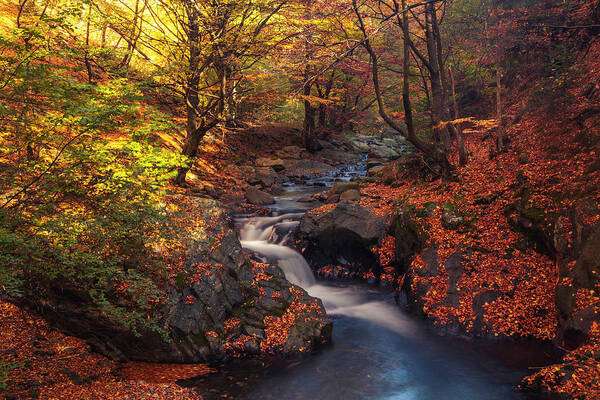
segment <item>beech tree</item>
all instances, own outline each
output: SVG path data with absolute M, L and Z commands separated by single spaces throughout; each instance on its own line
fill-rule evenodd
M 444 175 L 448 175 L 454 170 L 445 153 L 444 149 L 433 142 L 421 139 L 416 135 L 412 113 L 410 98 L 409 78 L 410 74 L 409 48 L 416 49 L 410 38 L 410 30 L 408 20 L 408 13 L 410 9 L 418 7 L 416 5 L 408 6 L 404 1 L 401 5 L 396 2 L 388 6 L 392 14 L 380 18 L 385 24 L 395 19 L 401 27 L 404 41 L 403 50 L 403 79 L 402 92 L 404 111 L 405 128 L 393 119 L 387 111 L 380 82 L 380 72 L 379 57 L 372 43 L 371 33 L 368 31 L 363 14 L 357 2 L 353 0 L 354 12 L 357 18 L 359 29 L 362 35 L 360 42 L 368 53 L 370 58 L 372 79 L 377 102 L 378 111 L 382 119 L 393 129 L 404 137 L 417 149 L 440 166 Z M 441 88 L 441 81 L 439 81 L 439 71 L 436 57 L 437 52 L 430 48 L 434 62 L 428 61 L 427 63 L 430 67 L 432 86 L 440 82 L 436 89 L 437 93 Z M 441 112 L 440 96 L 438 92 L 433 113 L 435 117 L 440 117 Z M 433 125 L 434 132 L 445 131 L 437 125 Z M 438 119 L 434 118 L 434 122 L 442 122 Z M 424 7 L 428 7 L 431 3 L 426 3 Z

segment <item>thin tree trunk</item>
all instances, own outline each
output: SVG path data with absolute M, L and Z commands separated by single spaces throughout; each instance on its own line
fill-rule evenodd
M 310 96 L 312 83 L 310 79 L 310 69 L 308 65 L 305 68 L 304 76 L 303 91 L 304 98 L 303 102 L 304 106 L 303 140 L 303 146 L 310 152 L 314 151 L 314 134 L 315 128 L 314 109 L 311 104 L 309 98 Z
M 500 152 L 504 151 L 504 144 L 503 119 L 502 98 L 501 96 L 502 86 L 501 82 L 502 76 L 500 58 L 500 48 L 499 43 L 496 47 L 495 65 L 496 69 L 496 101 L 497 127 L 497 144 L 496 142 L 497 151 Z
M 496 86 L 496 101 L 497 127 L 496 148 L 497 152 L 503 152 L 505 149 L 504 130 L 503 123 L 503 117 L 502 98 L 501 94 L 502 88 L 501 52 L 500 35 L 497 35 L 495 49 Z M 494 1 L 494 12 L 497 27 L 499 28 L 500 20 L 498 14 L 498 1 Z
M 88 76 L 88 83 L 93 84 L 93 74 L 88 52 L 90 44 L 89 41 L 90 35 L 91 13 L 91 6 L 89 6 L 86 27 L 86 41 L 85 39 L 86 48 L 84 54 L 84 59 L 87 72 Z
M 443 54 L 442 40 L 440 31 L 439 22 L 435 11 L 435 7 L 432 4 L 433 12 L 431 16 L 433 34 L 435 39 L 437 54 L 437 59 L 439 67 L 442 90 L 442 105 L 443 121 L 447 123 L 445 129 L 447 129 L 455 139 L 458 148 L 460 165 L 466 165 L 468 158 L 462 135 L 461 128 L 448 121 L 452 119 L 458 119 L 457 115 L 453 118 L 451 116 L 452 114 L 450 108 L 449 94 L 450 90 L 446 76 L 446 71 Z M 452 91 L 454 91 L 454 86 L 452 86 Z M 450 85 L 454 85 L 453 81 Z
M 304 36 L 304 52 L 305 64 L 303 76 L 303 93 L 304 97 L 303 101 L 304 109 L 303 138 L 303 146 L 310 152 L 314 151 L 315 147 L 314 133 L 315 129 L 315 112 L 309 99 L 310 97 L 313 80 L 311 76 L 311 65 L 313 53 L 310 47 L 311 35 L 310 30 L 306 30 Z M 306 21 L 310 21 L 312 17 L 311 10 L 311 6 L 312 0 L 307 0 L 304 2 L 305 7 L 304 16 Z
M 446 125 L 441 123 L 443 120 L 443 89 L 441 83 L 441 79 L 437 54 L 437 48 L 433 31 L 433 23 L 434 17 L 431 15 L 435 13 L 435 9 L 434 4 L 430 3 L 426 5 L 425 19 L 426 18 L 425 30 L 427 51 L 428 51 L 430 79 L 432 99 L 433 106 L 434 132 L 441 138 L 445 152 L 451 150 L 451 139 Z
M 101 40 L 101 48 L 105 48 L 106 44 L 106 34 L 108 27 L 108 23 L 104 22 L 102 27 Z
M 402 0 L 401 4 L 402 8 L 402 18 L 403 42 L 403 104 L 405 116 L 405 122 L 407 129 L 407 133 L 409 137 L 415 137 L 414 125 L 410 97 L 410 84 L 409 80 L 410 72 L 410 36 L 407 5 L 407 0 Z
M 460 165 L 466 165 L 468 161 L 468 153 L 465 146 L 463 139 L 462 130 L 459 124 L 453 124 L 456 130 L 456 135 L 457 143 L 459 154 L 459 161 Z M 459 110 L 458 105 L 456 98 L 456 94 L 455 81 L 453 71 L 451 67 L 449 67 L 449 75 L 451 83 L 451 90 L 453 109 L 453 119 L 456 120 L 460 118 Z

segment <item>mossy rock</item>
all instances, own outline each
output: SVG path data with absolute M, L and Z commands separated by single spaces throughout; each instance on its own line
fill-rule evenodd
M 402 266 L 407 267 L 413 255 L 421 251 L 427 240 L 428 236 L 425 231 L 417 222 L 420 219 L 427 217 L 426 209 L 422 209 L 417 211 L 415 205 L 405 204 L 396 209 L 392 215 L 390 223 L 387 229 L 388 234 L 396 238 L 396 261 Z

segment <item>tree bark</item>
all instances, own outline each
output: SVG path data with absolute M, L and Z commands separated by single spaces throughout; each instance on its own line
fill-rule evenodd
M 310 152 L 314 151 L 315 112 L 310 102 L 309 98 L 311 91 L 312 84 L 310 74 L 310 69 L 308 65 L 305 68 L 304 76 L 303 91 L 304 98 L 303 102 L 304 106 L 303 140 L 303 146 Z
M 433 107 L 432 112 L 434 121 L 434 125 L 433 129 L 436 134 L 441 139 L 445 151 L 449 151 L 452 145 L 451 140 L 447 126 L 440 123 L 444 120 L 443 90 L 441 80 L 437 49 L 433 28 L 435 17 L 432 15 L 436 13 L 434 3 L 430 3 L 425 6 L 426 10 L 425 15 L 426 20 L 425 25 L 426 46 L 428 54 L 431 90 Z
M 501 93 L 502 89 L 501 50 L 500 35 L 497 34 L 495 49 L 495 58 L 496 80 L 496 101 L 497 127 L 496 148 L 498 152 L 503 152 L 505 149 L 505 145 L 503 121 L 503 117 L 502 98 Z M 499 28 L 500 20 L 498 14 L 498 0 L 494 1 L 494 13 L 495 15 L 497 28 Z
M 85 42 L 86 48 L 84 54 L 84 59 L 87 72 L 88 76 L 88 82 L 90 85 L 93 84 L 93 73 L 89 56 L 89 52 L 88 54 L 90 44 L 89 40 L 90 36 L 91 12 L 91 5 L 88 10 L 87 20 L 86 25 L 86 37 Z
M 495 53 L 496 81 L 496 103 L 497 125 L 497 138 L 496 142 L 497 151 L 500 152 L 504 151 L 505 144 L 504 142 L 503 119 L 502 96 L 501 97 L 502 85 L 501 83 L 502 75 L 500 57 L 500 46 L 501 45 L 497 44 Z
M 453 125 L 457 132 L 456 135 L 457 143 L 459 154 L 459 162 L 461 166 L 466 165 L 468 161 L 468 153 L 463 140 L 462 130 L 459 124 L 453 124 Z M 453 119 L 456 120 L 460 118 L 459 110 L 458 105 L 456 98 L 456 94 L 455 81 L 453 71 L 451 67 L 449 69 L 449 75 L 451 83 L 451 90 L 453 109 Z
M 190 168 L 197 153 L 198 147 L 206 131 L 202 126 L 198 127 L 197 122 L 198 107 L 200 102 L 199 95 L 200 73 L 199 75 L 200 53 L 198 45 L 200 34 L 198 20 L 198 12 L 191 0 L 185 2 L 188 21 L 188 33 L 187 31 L 189 49 L 188 74 L 185 84 L 184 97 L 186 108 L 186 136 L 184 145 L 181 153 L 188 157 L 188 164 L 179 168 L 178 173 L 174 181 L 175 185 L 184 185 L 186 175 Z
M 403 44 L 403 104 L 405 116 L 405 122 L 407 129 L 407 133 L 409 137 L 415 137 L 414 125 L 412 113 L 412 109 L 410 97 L 410 83 L 409 79 L 410 73 L 410 35 L 407 5 L 407 0 L 402 0 L 401 4 L 402 8 L 402 18 Z
M 454 119 L 458 119 L 458 113 L 452 118 L 452 113 L 450 109 L 450 100 L 449 102 L 450 90 L 446 75 L 446 70 L 444 61 L 442 41 L 439 23 L 433 4 L 432 5 L 433 12 L 431 16 L 433 35 L 435 39 L 437 54 L 437 59 L 439 67 L 440 78 L 442 89 L 442 105 L 443 121 L 447 123 L 445 128 L 449 131 L 455 139 L 458 148 L 460 165 L 464 165 L 468 162 L 468 157 L 462 136 L 461 128 L 448 121 Z M 454 81 L 452 81 L 452 91 L 454 91 Z

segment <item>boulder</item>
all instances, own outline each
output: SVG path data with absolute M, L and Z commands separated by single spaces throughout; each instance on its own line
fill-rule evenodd
M 310 264 L 317 269 L 328 264 L 351 264 L 352 268 L 366 272 L 371 268 L 376 272 L 379 267 L 376 258 L 370 250 L 373 245 L 377 244 L 385 229 L 385 220 L 354 202 L 342 201 L 332 209 L 325 212 L 309 212 L 303 216 L 296 230 L 296 236 L 299 241 L 299 247 L 304 249 L 303 254 Z
M 350 152 L 345 151 L 337 149 L 326 149 L 318 152 L 316 155 L 330 163 L 336 165 L 350 163 L 358 159 L 356 155 Z
M 378 165 L 368 169 L 368 173 L 367 171 L 368 176 L 374 176 L 378 175 L 382 173 L 386 170 L 386 167 L 383 165 Z
M 357 140 L 352 140 L 351 143 L 352 147 L 356 152 L 363 153 L 368 153 L 370 149 L 369 145 L 363 141 Z
M 297 146 L 286 146 L 275 153 L 279 158 L 284 159 L 295 159 L 297 160 L 306 157 L 308 153 L 306 150 Z
M 370 158 L 372 158 L 389 161 L 394 160 L 400 157 L 400 154 L 392 148 L 387 146 L 377 145 L 370 145 L 370 149 L 368 154 Z
M 331 204 L 339 202 L 340 198 L 340 195 L 336 194 L 328 196 L 327 197 L 325 200 L 326 205 L 327 204 Z
M 360 190 L 360 185 L 356 182 L 336 182 L 329 192 L 329 196 L 336 195 L 340 195 L 344 192 L 350 190 Z
M 325 314 L 321 301 L 308 295 L 303 289 L 288 282 L 279 267 L 262 264 L 252 264 L 242 249 L 232 222 L 221 204 L 211 199 L 180 197 L 171 200 L 188 215 L 177 215 L 188 223 L 189 241 L 183 264 L 174 266 L 160 287 L 165 297 L 153 312 L 157 319 L 157 329 L 141 328 L 133 329 L 131 324 L 102 310 L 84 293 L 77 292 L 77 288 L 58 288 L 45 294 L 43 301 L 35 304 L 38 311 L 62 331 L 87 340 L 95 350 L 117 360 L 180 363 L 222 362 L 236 358 L 275 353 L 287 355 L 303 355 L 309 349 L 329 340 L 331 333 L 331 321 Z M 280 332 L 276 342 L 269 338 L 267 320 L 277 321 L 287 314 L 294 314 L 293 323 Z M 122 307 L 135 307 L 124 303 Z M 150 310 L 143 309 L 143 316 Z
M 442 224 L 444 228 L 452 230 L 456 230 L 462 225 L 464 221 L 464 217 L 462 216 L 454 209 L 444 207 L 442 214 Z
M 578 306 L 577 301 L 578 292 L 590 295 L 598 290 L 600 279 L 600 226 L 597 225 L 593 231 L 579 244 L 580 251 L 574 265 L 569 269 L 565 264 L 568 259 L 560 260 L 561 274 L 562 279 L 557 287 L 555 301 L 558 312 L 562 338 L 569 348 L 576 348 L 588 339 L 591 326 L 598 318 L 595 308 L 591 303 L 584 307 Z
M 245 193 L 245 197 L 248 202 L 252 204 L 261 206 L 274 204 L 275 202 L 273 196 L 254 187 L 250 185 Z
M 351 190 L 347 190 L 340 194 L 340 201 L 359 201 L 361 197 L 361 194 L 359 190 L 353 189 L 349 189 Z
M 278 174 L 272 167 L 256 167 L 255 172 L 254 179 L 251 180 L 254 181 L 248 183 L 258 183 L 266 187 L 271 186 L 275 184 L 281 183 L 286 180 L 282 175 Z
M 381 161 L 375 160 L 368 160 L 367 165 L 367 169 L 370 169 L 377 166 L 381 166 L 384 165 Z
M 218 197 L 217 191 L 214 185 L 210 183 L 200 183 L 202 184 L 197 184 L 191 187 L 190 190 L 193 193 L 214 198 Z
M 558 215 L 550 210 L 544 205 L 535 203 L 535 190 L 522 181 L 521 202 L 506 207 L 505 215 L 514 228 L 527 236 L 538 251 L 546 253 L 555 259 L 558 265 L 559 279 L 555 294 L 555 302 L 558 313 L 558 340 L 570 350 L 577 348 L 588 340 L 592 323 L 598 319 L 594 305 L 577 304 L 578 295 L 591 296 L 596 293 L 600 280 L 600 208 L 594 198 L 584 198 L 576 201 L 572 207 Z
M 280 171 L 284 169 L 284 165 L 282 160 L 280 159 L 259 158 L 255 160 L 255 165 L 258 167 L 265 167 L 272 168 L 276 171 Z
M 401 268 L 407 269 L 413 256 L 421 251 L 427 239 L 426 235 L 417 223 L 416 211 L 410 206 L 404 205 L 396 208 L 392 214 L 389 225 L 387 228 L 387 233 L 395 238 L 395 259 Z
M 325 173 L 334 169 L 331 165 L 321 162 L 309 159 L 303 159 L 301 160 L 284 160 L 285 170 L 281 173 L 292 179 L 308 179 Z
M 411 269 L 407 272 L 405 286 L 409 309 L 416 313 L 426 315 L 425 310 L 430 311 L 438 307 L 452 308 L 458 310 L 459 306 L 460 293 L 458 288 L 460 280 L 464 272 L 464 267 L 469 261 L 473 253 L 472 248 L 465 248 L 461 246 L 453 252 L 443 264 L 440 260 L 439 253 L 439 246 L 434 243 L 420 253 L 420 262 L 417 263 L 418 267 Z M 443 298 L 436 304 L 427 304 L 427 296 L 431 287 L 431 281 L 438 278 L 442 267 L 448 275 L 448 285 Z M 484 334 L 487 330 L 484 321 L 484 310 L 480 302 L 490 297 L 480 297 L 474 300 L 474 310 L 477 318 L 476 323 L 470 333 L 476 335 Z M 458 320 L 444 322 L 445 330 L 457 332 L 461 329 Z M 499 294 L 494 300 L 500 296 Z

